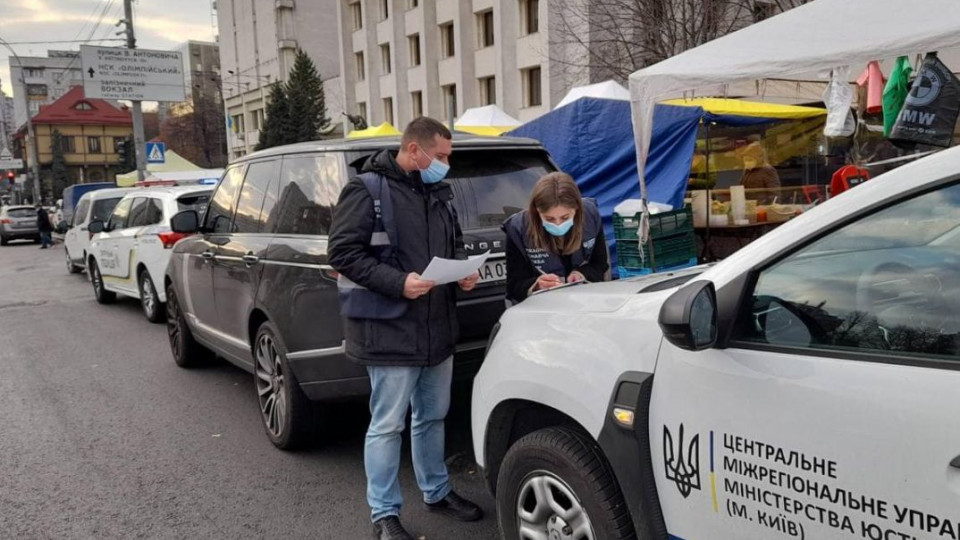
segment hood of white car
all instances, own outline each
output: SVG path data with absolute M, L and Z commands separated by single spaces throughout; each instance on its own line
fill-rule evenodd
M 706 270 L 708 266 L 700 266 L 678 271 L 630 278 L 607 282 L 569 286 L 534 294 L 513 309 L 521 309 L 525 311 L 549 312 L 598 313 L 613 312 L 622 308 L 625 304 L 638 295 L 647 292 L 661 292 L 678 288 L 688 281 Z

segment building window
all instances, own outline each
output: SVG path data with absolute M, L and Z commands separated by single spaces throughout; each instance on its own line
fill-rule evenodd
M 380 0 L 380 20 L 383 21 L 389 19 L 389 6 L 390 0 Z
M 358 31 L 363 28 L 362 9 L 361 2 L 357 1 L 350 5 L 352 22 L 354 31 Z
M 102 153 L 101 145 L 101 141 L 100 137 L 87 137 L 87 149 L 88 153 L 93 154 L 98 154 Z
M 32 78 L 42 78 L 44 74 L 44 68 L 24 68 L 25 77 Z
M 89 110 L 93 110 L 93 108 L 88 102 L 82 101 L 77 103 L 74 107 L 75 110 L 79 110 L 84 111 Z M 54 92 L 54 95 L 55 99 L 58 97 L 55 95 L 59 92 Z
M 540 66 L 522 70 L 522 78 L 524 99 L 523 100 L 524 107 L 534 107 L 542 105 L 541 72 Z
M 479 42 L 478 44 L 480 48 L 490 47 L 494 45 L 494 23 L 493 10 L 491 9 L 477 14 L 477 22 L 478 26 L 477 31 Z
M 232 116 L 232 131 L 235 133 L 244 133 L 245 131 L 244 129 L 245 125 L 244 118 L 242 114 Z
M 255 110 L 251 112 L 251 121 L 253 131 L 258 131 L 261 127 L 261 110 Z
M 358 81 L 362 81 L 365 80 L 365 66 L 364 53 L 362 52 L 355 53 L 356 75 Z
M 422 91 L 416 91 L 411 93 L 411 102 L 412 108 L 413 118 L 417 118 L 423 115 L 423 106 Z
M 381 57 L 382 75 L 390 74 L 392 70 L 391 65 L 390 44 L 388 43 L 380 46 L 381 52 Z
M 443 96 L 443 105 L 444 103 L 443 117 L 448 120 L 451 116 L 451 111 L 454 118 L 457 114 L 457 106 L 456 85 L 454 84 L 442 86 Z
M 75 138 L 72 136 L 61 136 L 60 139 L 61 146 L 60 147 L 60 152 L 65 154 L 72 153 L 76 153 Z
M 413 9 L 418 7 L 419 5 L 419 0 L 407 0 L 407 3 L 408 9 Z
M 419 34 L 415 34 L 408 37 L 408 43 L 410 62 L 410 66 L 419 66 L 421 62 L 420 38 Z
M 392 125 L 394 123 L 393 106 L 393 98 L 383 98 L 384 114 L 384 118 L 386 122 Z
M 521 35 L 527 35 L 539 32 L 539 0 L 520 0 L 521 20 Z
M 440 25 L 441 43 L 442 58 L 449 58 L 455 56 L 455 45 L 454 26 L 452 22 Z
M 496 104 L 496 86 L 495 77 L 491 76 L 492 77 L 480 78 L 479 80 L 480 96 L 480 104 L 484 106 Z
M 366 103 L 364 102 L 359 102 L 357 106 L 359 115 L 361 117 L 365 120 L 367 120 L 367 110 Z

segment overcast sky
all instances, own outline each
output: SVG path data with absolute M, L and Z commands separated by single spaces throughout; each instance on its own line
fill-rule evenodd
M 79 43 L 51 43 L 62 40 L 84 40 L 90 38 L 120 38 L 114 33 L 120 30 L 113 25 L 123 17 L 123 0 L 0 0 L 0 38 L 8 42 L 19 56 L 46 56 L 47 49 L 66 50 L 79 50 Z M 210 0 L 134 0 L 134 21 L 138 48 L 171 49 L 188 40 L 212 41 L 214 34 L 211 19 Z M 9 50 L 0 46 L 0 75 L 3 91 L 11 95 L 9 60 Z M 122 46 L 123 41 L 104 41 L 89 43 L 93 45 Z

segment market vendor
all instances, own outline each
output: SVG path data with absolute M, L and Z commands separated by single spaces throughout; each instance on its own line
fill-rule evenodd
M 507 300 L 517 304 L 535 291 L 553 288 L 565 283 L 603 281 L 609 266 L 602 224 L 597 204 L 591 199 L 583 198 L 573 179 L 567 173 L 553 172 L 541 177 L 534 187 L 528 209 L 513 215 L 502 225 L 507 237 L 506 257 L 507 269 Z
M 779 189 L 781 185 L 778 173 L 768 162 L 765 150 L 759 142 L 754 142 L 743 148 L 741 152 L 741 157 L 743 161 L 744 170 L 740 184 L 747 189 L 770 189 L 770 194 L 763 197 L 771 199 L 776 196 L 775 190 Z M 751 197 L 748 193 L 748 198 L 761 198 L 759 197 Z

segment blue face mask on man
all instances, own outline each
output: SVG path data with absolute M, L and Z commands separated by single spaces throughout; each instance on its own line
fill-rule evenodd
M 555 224 L 545 221 L 542 222 L 544 229 L 550 234 L 557 237 L 563 237 L 570 231 L 574 224 L 574 220 L 571 216 L 571 218 L 559 224 Z
M 435 158 L 431 158 L 420 148 L 420 152 L 431 161 L 430 165 L 425 169 L 420 170 L 422 182 L 426 184 L 434 184 L 443 180 L 446 176 L 449 170 L 450 166 Z

